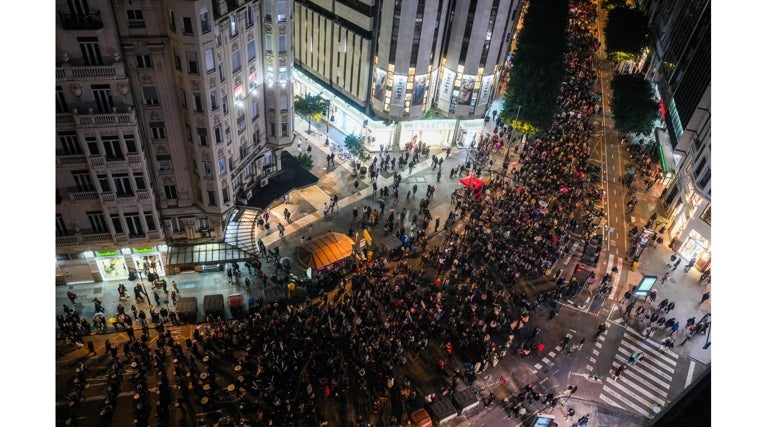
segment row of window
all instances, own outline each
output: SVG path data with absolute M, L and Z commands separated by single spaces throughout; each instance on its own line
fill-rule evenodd
M 88 155 L 93 156 L 104 155 L 107 160 L 124 160 L 126 154 L 138 153 L 138 149 L 134 134 L 126 134 L 121 136 L 117 135 L 102 135 L 99 139 L 94 136 L 88 136 L 84 137 L 84 141 L 87 148 Z M 76 132 L 59 132 L 57 151 L 60 155 L 83 155 L 85 153 L 79 138 Z
M 97 180 L 100 192 L 105 193 L 115 192 L 118 197 L 129 197 L 134 196 L 134 192 L 147 190 L 146 180 L 142 173 L 106 173 L 97 175 Z M 90 192 L 97 191 L 92 179 L 89 171 L 71 171 L 75 186 L 74 190 L 78 192 Z
M 109 216 L 112 229 L 114 234 L 123 234 L 126 232 L 132 237 L 144 237 L 147 229 L 147 231 L 157 231 L 157 225 L 152 212 L 146 212 L 142 214 L 135 212 L 131 212 L 122 214 L 114 213 Z M 90 228 L 88 231 L 93 234 L 110 233 L 105 215 L 102 211 L 88 211 L 86 214 Z M 70 234 L 63 218 L 62 214 L 56 214 L 56 236 L 64 236 Z

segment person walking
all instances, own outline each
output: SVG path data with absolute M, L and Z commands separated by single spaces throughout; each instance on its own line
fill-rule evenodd
M 670 313 L 669 312 L 674 309 L 675 305 L 675 303 L 673 302 L 669 302 L 666 308 L 666 313 Z
M 631 313 L 635 305 L 635 301 L 631 301 L 628 305 L 625 310 L 625 316 L 629 316 Z
M 669 301 L 666 297 L 666 299 L 662 300 L 658 306 L 658 308 L 660 311 L 664 311 L 667 307 L 669 303 Z
M 645 338 L 649 338 L 653 330 L 652 326 L 650 325 L 651 326 L 647 326 L 642 333 L 642 334 Z
M 671 327 L 671 336 L 675 334 L 678 334 L 679 328 L 680 330 L 680 325 L 678 321 L 675 321 Z
M 665 284 L 669 278 L 669 273 L 665 273 L 661 279 L 661 284 Z
M 613 380 L 616 381 L 617 381 L 618 378 L 627 368 L 625 364 L 621 364 L 615 371 L 613 375 Z
M 674 263 L 671 269 L 671 271 L 675 271 L 680 264 L 682 260 L 682 258 L 678 257 Z
M 706 301 L 710 298 L 710 294 L 709 292 L 705 292 L 702 296 L 700 303 L 697 305 L 700 305 Z

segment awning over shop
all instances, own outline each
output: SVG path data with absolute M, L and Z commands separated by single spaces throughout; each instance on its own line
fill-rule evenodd
M 296 255 L 297 261 L 307 267 L 319 270 L 334 263 L 345 259 L 351 256 L 353 252 L 354 242 L 350 237 L 344 234 L 335 232 L 330 232 L 306 242 L 297 248 Z
M 168 260 L 167 264 L 172 265 L 204 264 L 211 263 L 229 262 L 242 261 L 253 258 L 253 254 L 250 253 L 225 243 L 208 243 L 189 246 L 170 246 L 168 252 Z

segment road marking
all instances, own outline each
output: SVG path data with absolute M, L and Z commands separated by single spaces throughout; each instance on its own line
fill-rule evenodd
M 624 397 L 611 388 L 606 385 L 604 385 L 602 390 L 610 394 L 617 399 L 623 402 L 631 408 L 632 408 L 639 412 L 643 415 L 648 415 L 648 411 L 645 410 Z M 599 395 L 603 400 L 607 401 L 604 395 Z M 614 406 L 620 406 L 616 404 Z
M 634 379 L 640 380 L 635 375 L 631 375 L 627 370 L 617 381 L 610 381 L 608 384 L 617 388 L 622 392 L 628 395 L 642 404 L 647 406 L 654 402 L 664 406 L 665 400 L 652 394 L 631 380 Z M 642 396 L 646 396 L 650 401 L 645 400 Z M 623 385 L 624 384 L 629 387 L 627 388 Z
M 692 360 L 690 363 L 684 388 L 684 389 L 688 387 L 690 385 L 693 378 L 694 370 L 695 366 L 695 362 Z
M 639 369 L 640 370 L 635 371 L 647 377 L 652 381 L 663 387 L 668 391 L 670 387 L 670 384 L 665 382 L 643 370 Z M 618 353 L 616 356 L 616 360 L 620 360 L 619 364 L 613 362 L 613 368 L 617 368 L 617 366 L 627 363 L 628 358 L 623 356 Z M 647 382 L 637 374 L 632 374 L 630 375 L 641 380 L 644 382 Z M 633 368 L 643 362 L 643 361 L 633 366 L 629 366 L 629 371 L 633 371 Z M 667 392 L 660 392 L 666 397 L 667 397 Z M 673 377 L 667 376 L 670 381 Z

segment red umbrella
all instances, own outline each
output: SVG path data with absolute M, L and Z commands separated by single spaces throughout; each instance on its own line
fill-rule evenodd
M 473 176 L 469 176 L 460 180 L 460 182 L 468 188 L 472 190 L 476 190 L 480 188 L 484 185 L 484 182 L 478 178 Z
M 561 187 L 560 190 L 561 191 L 559 192 L 566 193 L 570 190 L 569 189 L 565 187 Z

